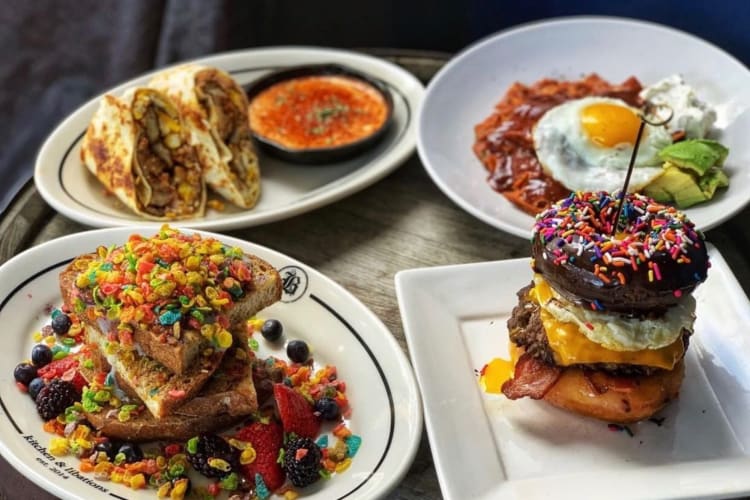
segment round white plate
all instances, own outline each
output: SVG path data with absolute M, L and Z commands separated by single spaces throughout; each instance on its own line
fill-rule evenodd
M 272 222 L 309 211 L 340 199 L 374 183 L 395 169 L 412 153 L 415 144 L 416 114 L 424 93 L 424 88 L 414 76 L 394 64 L 370 56 L 339 50 L 296 47 L 245 50 L 202 58 L 196 62 L 221 68 L 229 72 L 243 86 L 270 72 L 292 66 L 321 63 L 336 63 L 356 69 L 384 82 L 393 97 L 394 105 L 393 123 L 385 137 L 373 148 L 352 159 L 333 164 L 314 166 L 288 163 L 260 153 L 262 195 L 257 206 L 250 210 L 238 208 L 227 202 L 223 211 L 207 209 L 205 217 L 173 222 L 173 225 L 212 230 L 226 230 Z M 50 205 L 65 216 L 87 225 L 97 227 L 151 224 L 125 208 L 115 197 L 106 194 L 105 189 L 80 161 L 80 141 L 102 96 L 98 96 L 82 106 L 59 125 L 43 145 L 37 158 L 34 177 L 38 191 Z M 154 73 L 149 73 L 107 91 L 118 96 L 127 88 L 147 83 Z
M 305 489 L 303 499 L 381 498 L 403 478 L 414 457 L 421 436 L 422 412 L 418 391 L 410 365 L 391 333 L 373 313 L 343 288 L 313 269 L 275 251 L 237 239 L 212 235 L 231 246 L 237 246 L 266 260 L 279 270 L 285 285 L 282 301 L 260 312 L 261 317 L 282 320 L 286 339 L 301 338 L 309 343 L 316 363 L 337 365 L 339 377 L 347 382 L 347 393 L 353 412 L 348 424 L 352 431 L 362 437 L 362 445 L 347 471 Z M 52 457 L 47 449 L 51 434 L 45 433 L 32 400 L 15 386 L 12 373 L 14 365 L 28 357 L 33 344 L 32 334 L 48 322 L 51 309 L 60 306 L 58 274 L 75 255 L 93 251 L 100 245 L 123 244 L 131 233 L 154 234 L 152 227 L 106 229 L 75 234 L 37 246 L 13 258 L 0 268 L 0 318 L 5 338 L 0 355 L 0 408 L 5 417 L 0 419 L 0 453 L 25 476 L 50 492 L 64 498 L 110 499 L 117 498 L 154 500 L 154 490 L 131 490 L 121 485 L 95 479 L 91 473 L 77 473 L 78 460 L 74 456 Z M 283 346 L 275 349 L 260 337 L 260 355 L 273 354 L 284 359 Z
M 730 188 L 721 191 L 709 202 L 687 209 L 687 213 L 700 229 L 707 230 L 735 214 L 750 201 L 750 171 L 746 167 L 750 162 L 750 143 L 746 140 L 750 126 L 750 71 L 734 58 L 716 47 L 692 35 L 659 25 L 626 19 L 594 17 L 582 17 L 553 20 L 521 26 L 490 37 L 465 50 L 445 66 L 429 84 L 418 120 L 417 144 L 420 157 L 431 177 L 447 196 L 464 209 L 484 222 L 521 237 L 530 237 L 534 219 L 515 207 L 486 183 L 486 171 L 473 152 L 474 126 L 489 116 L 510 85 L 517 81 L 529 84 L 544 78 L 576 79 L 593 72 L 611 81 L 618 83 L 633 75 L 646 86 L 674 73 L 680 73 L 701 98 L 717 110 L 717 138 L 731 150 L 725 168 L 730 177 Z

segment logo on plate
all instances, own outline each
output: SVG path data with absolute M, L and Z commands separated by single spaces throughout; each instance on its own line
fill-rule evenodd
M 283 295 L 281 301 L 285 303 L 288 303 L 296 301 L 304 295 L 308 286 L 308 277 L 306 272 L 302 268 L 292 265 L 281 268 L 279 271 L 282 281 Z

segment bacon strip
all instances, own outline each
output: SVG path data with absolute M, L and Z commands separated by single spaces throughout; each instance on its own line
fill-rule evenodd
M 503 384 L 502 391 L 505 396 L 513 400 L 529 396 L 533 399 L 542 399 L 547 392 L 557 381 L 561 374 L 562 370 L 558 367 L 549 365 L 537 359 L 525 352 L 519 359 L 515 366 L 514 377 Z

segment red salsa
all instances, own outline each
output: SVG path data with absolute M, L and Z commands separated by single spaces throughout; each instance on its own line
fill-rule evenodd
M 548 208 L 552 203 L 569 195 L 570 190 L 545 173 L 536 155 L 532 137 L 533 127 L 546 111 L 566 101 L 589 96 L 605 96 L 618 98 L 634 106 L 640 106 L 638 94 L 642 85 L 633 77 L 618 85 L 609 83 L 595 74 L 591 74 L 580 80 L 570 81 L 543 79 L 531 85 L 516 83 L 510 87 L 503 98 L 495 107 L 491 115 L 475 126 L 475 140 L 473 150 L 488 172 L 487 181 L 491 187 L 528 214 L 533 215 Z
M 341 146 L 361 140 L 378 131 L 385 123 L 388 117 L 388 106 L 385 99 L 377 89 L 365 82 L 354 78 L 335 75 L 320 75 L 295 78 L 277 83 L 264 90 L 253 99 L 249 106 L 250 127 L 257 134 L 287 149 L 327 148 Z

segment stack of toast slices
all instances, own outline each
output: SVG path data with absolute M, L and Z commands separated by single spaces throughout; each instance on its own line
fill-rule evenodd
M 184 440 L 203 432 L 214 431 L 228 426 L 255 412 L 259 406 L 252 376 L 252 353 L 248 348 L 244 325 L 247 319 L 279 300 L 281 295 L 281 280 L 278 273 L 271 265 L 255 256 L 247 255 L 246 260 L 251 264 L 253 288 L 236 302 L 228 314 L 234 339 L 232 346 L 225 350 L 212 348 L 199 332 L 186 329 L 179 338 L 166 342 L 151 331 L 133 331 L 133 347 L 127 349 L 111 340 L 112 322 L 83 313 L 79 315 L 85 328 L 86 345 L 82 352 L 81 373 L 91 387 L 105 379 L 114 386 L 115 401 L 98 401 L 99 407 L 94 411 L 84 408 L 88 421 L 106 436 L 129 441 Z M 59 283 L 64 304 L 73 311 L 77 276 L 97 254 L 87 254 L 77 258 L 60 274 Z M 123 416 L 122 405 L 136 409 Z

